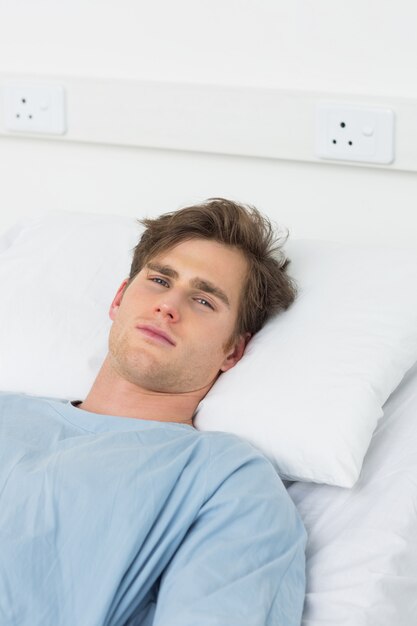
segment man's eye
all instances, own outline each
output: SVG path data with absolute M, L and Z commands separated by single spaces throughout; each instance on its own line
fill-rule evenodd
M 165 287 L 169 287 L 169 283 L 167 281 L 160 277 L 152 277 L 151 280 L 152 281 Z
M 196 298 L 196 301 L 200 303 L 204 306 L 205 306 L 214 310 L 214 308 L 211 303 L 203 298 Z

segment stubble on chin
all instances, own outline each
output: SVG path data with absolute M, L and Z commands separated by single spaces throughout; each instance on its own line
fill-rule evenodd
M 143 389 L 156 392 L 175 391 L 178 384 L 177 368 L 172 364 L 164 364 L 161 358 L 154 354 L 152 348 L 140 347 L 132 347 L 126 336 L 120 336 L 115 332 L 110 334 L 109 343 L 109 365 L 119 378 L 121 378 Z
M 183 355 L 179 362 L 175 359 L 175 355 L 168 354 L 167 361 L 164 361 L 164 352 L 151 345 L 135 345 L 124 332 L 118 332 L 118 328 L 114 326 L 109 337 L 109 363 L 112 370 L 121 378 L 147 391 L 174 394 L 197 393 L 203 392 L 203 397 L 213 385 L 219 376 L 219 372 L 215 372 L 211 377 L 207 369 L 209 358 L 197 361 L 192 359 L 192 354 Z

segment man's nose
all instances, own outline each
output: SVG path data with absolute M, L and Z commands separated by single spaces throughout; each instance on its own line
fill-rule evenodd
M 180 318 L 180 316 L 178 304 L 171 300 L 169 301 L 165 301 L 160 303 L 156 306 L 155 311 L 158 315 L 170 322 L 177 322 Z

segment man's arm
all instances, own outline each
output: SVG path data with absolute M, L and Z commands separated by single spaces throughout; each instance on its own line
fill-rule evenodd
M 208 470 L 208 496 L 197 517 L 162 576 L 153 626 L 300 626 L 305 590 L 305 552 L 306 534 L 297 511 L 271 464 L 248 445 L 237 440 L 233 454 L 226 450 L 214 458 Z M 218 475 L 218 467 L 226 468 L 226 477 L 219 485 L 211 475 Z M 241 446 L 239 452 L 239 463 L 236 463 L 236 449 Z

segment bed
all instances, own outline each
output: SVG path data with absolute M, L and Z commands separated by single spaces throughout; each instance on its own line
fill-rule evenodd
M 280 475 L 305 524 L 308 535 L 307 556 L 307 586 L 302 626 L 410 626 L 417 622 L 417 300 L 417 254 L 412 250 L 342 246 L 336 243 L 303 240 L 287 243 L 293 273 L 300 286 L 299 303 L 266 327 L 250 344 L 241 365 L 223 377 L 203 402 L 196 419 L 197 428 L 235 432 L 263 451 Z M 81 398 L 89 389 L 106 350 L 108 304 L 127 268 L 140 228 L 131 217 L 53 211 L 23 220 L 0 237 L 0 281 L 3 297 L 0 330 L 0 389 L 68 399 Z
M 406 375 L 404 379 L 385 404 L 384 413 L 374 433 L 358 482 L 350 489 L 296 482 L 289 484 L 288 490 L 302 516 L 309 537 L 307 552 L 307 589 L 303 619 L 303 626 L 320 626 L 326 624 L 353 626 L 411 626 L 417 619 L 417 397 L 417 363 Z

